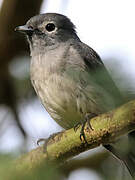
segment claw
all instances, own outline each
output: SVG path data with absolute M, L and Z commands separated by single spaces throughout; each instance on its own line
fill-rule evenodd
M 84 132 L 84 128 L 87 121 L 88 127 L 91 131 L 92 129 L 93 131 L 93 129 L 90 123 L 90 119 L 96 116 L 96 114 L 92 113 L 87 113 L 84 120 L 82 121 L 81 121 L 74 126 L 74 131 L 76 132 L 79 127 L 82 126 L 81 128 L 80 135 L 80 140 L 83 141 L 84 140 L 86 144 L 87 142 L 86 137 Z
M 87 121 L 86 120 L 82 123 L 82 127 L 80 133 L 80 140 L 83 141 L 84 140 L 87 144 L 86 136 L 85 138 L 84 128 Z M 82 140 L 82 138 L 83 138 L 83 139 Z
M 44 142 L 43 147 L 43 152 L 46 153 L 47 153 L 47 144 L 49 140 L 49 138 L 47 139 L 43 138 L 39 138 L 41 139 L 37 140 L 37 146 L 38 144 L 38 147 L 40 142 Z
M 88 143 L 86 139 L 84 132 L 83 134 L 80 134 L 80 140 L 83 141 L 83 140 L 87 143 Z
M 89 129 L 94 130 L 91 125 L 90 122 L 90 120 L 87 121 L 87 122 Z
M 94 130 L 91 125 L 90 122 L 91 119 L 97 115 L 93 113 L 91 114 L 88 113 L 87 115 L 86 113 L 85 120 L 87 122 L 89 129 Z
M 41 138 L 37 140 L 37 144 L 39 147 L 40 142 L 44 142 L 45 143 L 47 139 L 43 138 Z
M 46 153 L 47 153 L 47 146 L 48 142 L 52 139 L 58 134 L 60 133 L 58 132 L 56 133 L 55 133 L 49 136 L 50 137 L 46 139 L 44 138 L 40 138 L 37 142 L 37 144 L 38 146 L 40 142 L 44 142 L 43 147 L 43 152 Z
M 77 123 L 74 127 L 74 131 L 76 132 L 80 126 L 81 124 L 81 122 Z

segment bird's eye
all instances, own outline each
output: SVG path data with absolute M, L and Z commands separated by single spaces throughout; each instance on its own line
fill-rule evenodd
M 54 30 L 55 29 L 55 25 L 52 23 L 48 23 L 45 28 L 46 28 L 47 31 L 50 32 Z

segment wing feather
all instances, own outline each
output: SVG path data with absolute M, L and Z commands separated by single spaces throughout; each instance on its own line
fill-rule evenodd
M 91 48 L 85 44 L 81 42 L 80 42 L 78 47 L 76 47 L 80 55 L 81 56 L 85 63 L 85 67 L 87 71 L 93 78 L 95 82 L 99 86 L 103 88 L 113 99 L 116 107 L 119 106 L 124 103 L 124 99 L 121 94 L 119 90 L 116 86 L 109 73 L 105 67 L 99 55 Z

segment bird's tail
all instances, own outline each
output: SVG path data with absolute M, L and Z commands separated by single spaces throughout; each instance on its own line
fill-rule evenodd
M 104 145 L 104 147 L 112 153 L 119 159 L 123 161 L 132 177 L 135 178 L 135 131 L 134 131 L 130 133 L 129 133 L 128 137 L 126 141 L 124 139 L 124 143 L 119 141 L 118 142 L 118 143 L 110 145 L 111 144 L 107 145 Z
M 135 156 L 132 152 L 126 156 L 123 160 L 123 162 L 124 162 L 132 177 L 135 178 Z

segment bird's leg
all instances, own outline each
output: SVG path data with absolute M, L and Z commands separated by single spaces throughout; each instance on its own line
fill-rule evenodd
M 78 123 L 74 126 L 74 131 L 76 132 L 77 130 L 80 126 L 81 124 L 82 128 L 81 126 L 80 137 L 81 142 L 84 138 L 84 140 L 87 144 L 86 136 L 85 138 L 84 128 L 86 123 L 88 124 L 88 128 L 91 130 L 93 130 L 93 129 L 90 123 L 90 119 L 96 116 L 98 116 L 94 113 L 87 113 L 84 118 L 85 119 L 83 119 Z

